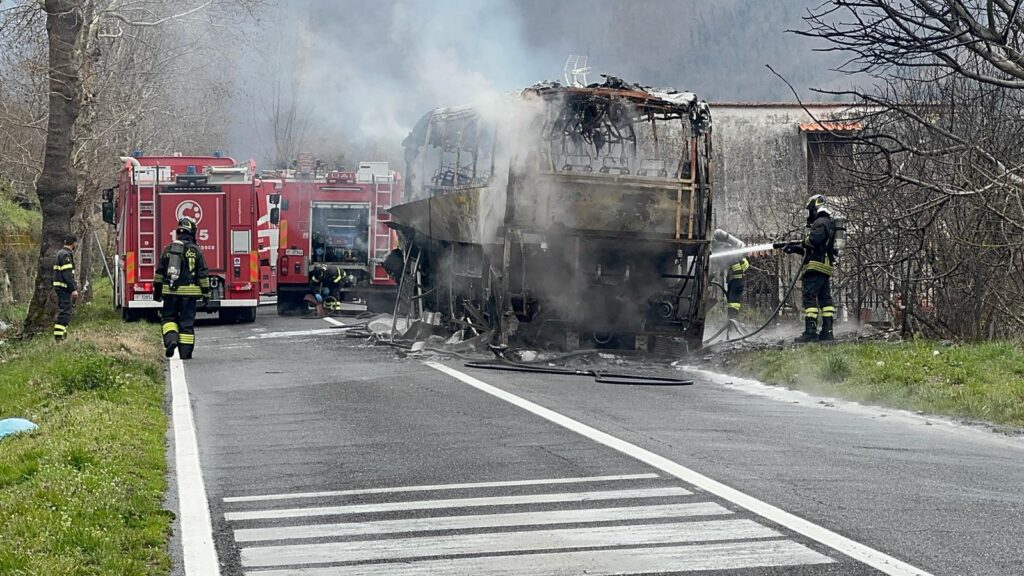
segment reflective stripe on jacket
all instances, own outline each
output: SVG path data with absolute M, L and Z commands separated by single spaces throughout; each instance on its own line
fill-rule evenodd
M 63 247 L 56 253 L 56 260 L 53 268 L 54 272 L 53 277 L 53 287 L 76 291 L 77 287 L 74 275 L 74 257 L 72 252 L 67 247 Z

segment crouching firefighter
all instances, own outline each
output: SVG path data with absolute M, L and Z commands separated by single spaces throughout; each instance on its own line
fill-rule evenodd
M 154 281 L 154 300 L 163 302 L 161 313 L 162 329 L 166 356 L 171 357 L 177 348 L 181 359 L 191 359 L 195 344 L 194 324 L 198 301 L 208 299 L 210 290 L 207 265 L 202 252 L 195 242 L 197 225 L 190 218 L 182 218 L 177 222 L 176 239 L 163 250 Z
M 803 254 L 804 258 L 802 273 L 803 290 L 802 299 L 805 312 L 805 331 L 794 340 L 797 342 L 824 341 L 834 340 L 833 329 L 835 310 L 831 292 L 831 278 L 836 257 L 835 239 L 836 235 L 836 226 L 824 195 L 817 194 L 810 198 L 806 206 L 808 212 L 807 221 L 810 231 L 800 244 L 787 244 L 783 250 L 787 253 Z M 820 315 L 821 321 L 821 332 L 817 334 L 817 322 Z
M 305 301 L 315 308 L 317 316 L 326 316 L 325 307 L 332 312 L 340 312 L 341 289 L 346 283 L 347 275 L 343 268 L 334 265 L 314 264 L 309 271 L 309 281 Z M 329 297 L 334 302 L 326 302 Z

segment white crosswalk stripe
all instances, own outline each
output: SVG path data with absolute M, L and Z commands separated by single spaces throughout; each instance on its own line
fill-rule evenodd
M 744 518 L 706 496 L 649 474 L 494 482 L 229 497 L 224 499 L 246 576 L 453 575 L 498 576 L 582 574 L 633 574 L 790 566 L 833 563 L 833 559 L 789 538 L 756 519 Z M 316 500 L 315 505 L 279 508 L 281 501 Z M 337 522 L 307 524 L 309 517 L 337 517 Z M 421 493 L 413 500 L 397 499 L 410 492 Z M 590 491 L 567 491 L 591 485 Z M 454 499 L 468 491 L 478 492 Z
M 546 525 L 658 519 L 694 516 L 715 516 L 732 514 L 726 508 L 711 502 L 698 503 L 575 510 L 563 510 L 423 518 L 330 524 L 309 525 L 255 529 L 240 529 L 235 532 L 235 541 L 242 542 L 339 537 L 449 530 L 462 530 L 519 526 L 539 526 Z

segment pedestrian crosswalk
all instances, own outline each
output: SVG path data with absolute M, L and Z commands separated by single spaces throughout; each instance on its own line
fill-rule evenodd
M 830 557 L 796 541 L 754 516 L 734 511 L 698 490 L 650 474 L 382 488 L 286 494 L 241 495 L 224 498 L 224 517 L 233 530 L 243 569 L 248 576 L 352 576 L 356 575 L 437 576 L 473 575 L 478 576 L 681 573 L 702 571 L 795 566 L 833 563 Z

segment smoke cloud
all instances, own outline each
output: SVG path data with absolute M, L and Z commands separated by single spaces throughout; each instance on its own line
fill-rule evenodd
M 831 55 L 813 52 L 811 41 L 783 31 L 801 26 L 800 16 L 819 0 L 647 0 L 643 2 L 606 0 L 287 0 L 266 10 L 248 37 L 247 57 L 238 59 L 231 148 L 236 158 L 254 157 L 262 164 L 273 161 L 274 119 L 280 129 L 282 110 L 293 112 L 295 147 L 352 164 L 363 159 L 388 159 L 401 170 L 401 142 L 418 119 L 431 108 L 495 100 L 501 94 L 547 79 L 559 79 L 568 54 L 588 54 L 593 70 L 588 80 L 600 82 L 599 72 L 646 84 L 690 90 L 707 100 L 791 100 L 788 89 L 763 67 L 768 62 L 800 87 L 834 85 L 838 77 L 827 70 L 834 62 Z

